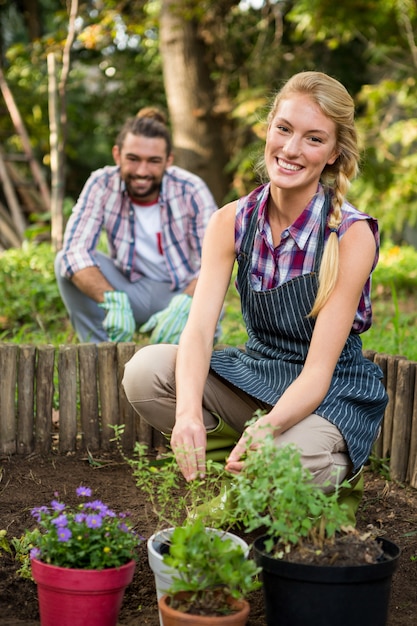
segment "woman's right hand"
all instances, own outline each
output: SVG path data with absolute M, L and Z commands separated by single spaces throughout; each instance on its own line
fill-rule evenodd
M 206 430 L 202 420 L 187 420 L 187 422 L 181 421 L 177 421 L 173 429 L 170 443 L 180 469 L 184 477 L 187 482 L 194 480 L 198 477 L 203 479 L 205 475 L 206 447 L 207 437 Z

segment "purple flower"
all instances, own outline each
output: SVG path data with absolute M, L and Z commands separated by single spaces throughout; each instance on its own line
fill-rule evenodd
M 98 512 L 105 512 L 107 508 L 107 507 L 102 501 L 98 500 L 96 500 L 89 502 L 83 504 L 84 508 L 92 509 Z
M 37 522 L 40 522 L 42 513 L 48 513 L 48 508 L 45 506 L 39 506 L 41 507 L 36 507 L 32 509 L 31 513 L 32 517 L 34 517 Z
M 66 515 L 60 515 L 56 518 L 51 520 L 51 523 L 59 527 L 63 527 L 67 526 L 68 522 Z
M 35 547 L 30 550 L 30 558 L 32 559 L 36 559 L 40 556 L 41 552 L 39 548 Z
M 30 551 L 30 559 L 38 558 L 65 567 L 70 565 L 76 567 L 79 561 L 81 568 L 90 567 L 95 568 L 106 564 L 109 558 L 107 553 L 111 552 L 111 560 L 121 564 L 125 561 L 125 551 L 127 545 L 133 550 L 137 541 L 137 535 L 128 527 L 125 512 L 118 515 L 100 500 L 91 500 L 91 488 L 81 485 L 76 490 L 77 496 L 84 496 L 92 501 L 78 503 L 75 507 L 70 507 L 60 501 L 59 494 L 55 493 L 50 507 L 43 506 L 35 508 L 30 512 L 40 525 L 42 530 L 33 542 L 33 547 Z M 98 544 L 102 550 L 102 562 L 96 557 Z
M 69 528 L 65 527 L 59 527 L 57 530 L 58 540 L 61 542 L 65 542 L 69 540 L 71 538 L 72 534 Z
M 84 503 L 83 507 L 87 509 L 91 509 L 103 517 L 116 517 L 116 513 L 112 510 L 109 507 L 99 500 L 95 500 L 95 501 Z
M 128 527 L 125 523 L 120 523 L 118 526 L 119 529 L 124 532 L 129 532 L 130 529 Z
M 53 500 L 51 503 L 52 509 L 57 512 L 61 511 L 65 509 L 65 504 L 60 502 L 56 500 Z
M 92 528 L 98 528 L 102 525 L 102 521 L 103 521 L 101 516 L 96 514 L 91 514 L 86 516 L 86 523 L 87 527 Z

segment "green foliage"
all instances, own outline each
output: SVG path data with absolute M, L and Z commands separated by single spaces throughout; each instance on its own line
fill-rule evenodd
M 76 198 L 91 170 L 112 162 L 111 149 L 117 133 L 127 117 L 135 114 L 143 106 L 151 104 L 166 105 L 155 18 L 143 5 L 151 3 L 136 2 L 130 13 L 125 7 L 112 0 L 105 0 L 99 3 L 79 3 L 76 38 L 71 51 L 71 69 L 65 92 L 65 99 L 67 123 L 65 148 L 67 161 L 66 195 Z M 57 81 L 61 76 L 63 50 L 68 33 L 68 12 L 60 1 L 40 0 L 40 13 L 34 5 L 32 15 L 25 20 L 19 10 L 1 13 L 2 30 L 7 30 L 4 39 L 8 45 L 2 56 L 6 57 L 3 70 L 31 140 L 35 155 L 45 167 L 45 178 L 49 176 L 50 153 L 49 136 L 47 54 L 53 52 L 57 60 Z M 21 141 L 8 114 L 0 118 L 0 129 L 6 138 L 4 145 L 8 152 L 23 152 Z M 37 24 L 42 35 L 31 40 L 31 33 L 25 31 L 25 23 Z M 0 47 L 4 40 L 0 36 Z
M 227 200 L 248 191 L 256 181 L 253 171 L 253 156 L 258 153 L 260 145 L 258 106 L 262 109 L 285 77 L 304 69 L 319 69 L 334 75 L 345 83 L 352 95 L 358 94 L 358 110 L 366 153 L 363 172 L 354 197 L 364 196 L 365 205 L 378 211 L 388 232 L 399 229 L 404 220 L 416 221 L 415 166 L 415 35 L 417 12 L 414 0 L 353 0 L 335 5 L 332 0 L 265 2 L 258 8 L 242 3 L 223 0 L 215 3 L 184 0 L 176 3 L 176 8 L 198 24 L 202 48 L 216 92 L 212 109 L 230 112 L 225 149 L 230 162 L 226 172 L 233 176 L 233 185 Z M 156 104 L 167 108 L 159 43 L 159 24 L 161 5 L 160 0 L 104 0 L 79 4 L 76 37 L 71 52 L 71 68 L 65 94 L 67 113 L 66 152 L 66 195 L 75 199 L 91 170 L 111 162 L 111 146 L 122 122 L 144 105 Z M 0 43 L 5 75 L 13 93 L 36 155 L 49 176 L 49 141 L 47 56 L 51 51 L 56 55 L 60 77 L 63 49 L 68 33 L 68 10 L 60 0 L 41 0 L 24 11 L 19 3 L 0 3 Z M 0 119 L 6 152 L 21 152 L 21 142 L 8 114 Z
M 0 254 L 0 289 L 2 293 L 2 308 L 0 318 L 0 339 L 20 343 L 53 343 L 59 341 L 70 342 L 70 331 L 67 327 L 67 314 L 59 293 L 54 272 L 54 254 L 50 245 L 46 244 L 25 244 L 19 249 L 10 249 Z
M 9 543 L 7 539 L 7 531 L 3 529 L 1 530 L 0 531 L 0 550 L 5 551 L 3 552 L 11 553 L 12 551 Z
M 3 296 L 0 318 L 0 340 L 21 344 L 50 344 L 57 346 L 78 341 L 70 324 L 58 290 L 53 269 L 54 254 L 50 245 L 44 244 L 25 244 L 21 249 L 11 249 L 0 254 L 0 286 Z M 361 336 L 364 348 L 381 353 L 400 354 L 411 360 L 417 360 L 417 313 L 414 301 L 417 290 L 417 251 L 411 246 L 397 246 L 387 241 L 381 248 L 380 260 L 374 273 L 372 290 L 374 319 L 371 329 Z M 232 277 L 225 304 L 225 314 L 222 324 L 223 333 L 220 343 L 231 345 L 243 345 L 247 337 L 241 314 L 239 297 L 234 284 L 236 269 Z M 139 343 L 144 343 L 145 337 L 137 332 L 134 339 Z
M 376 296 L 380 295 L 384 292 L 389 292 L 394 284 L 398 293 L 406 293 L 417 289 L 417 252 L 414 247 L 405 245 L 399 246 L 386 241 L 381 248 L 379 262 L 373 274 L 373 281 L 376 288 Z
M 364 348 L 378 352 L 404 356 L 413 361 L 417 358 L 417 312 L 414 304 L 415 294 L 417 290 L 417 251 L 411 246 L 397 246 L 387 241 L 381 248 L 380 260 L 374 272 L 372 293 L 373 299 L 373 324 L 369 330 L 361 336 Z
M 19 568 L 16 574 L 22 578 L 32 580 L 31 566 L 30 561 L 30 552 L 35 546 L 36 542 L 39 538 L 40 530 L 36 528 L 32 531 L 28 531 L 19 538 L 13 537 L 10 542 L 15 554 L 15 559 L 19 564 Z
M 70 507 L 55 498 L 49 506 L 40 506 L 32 510 L 32 514 L 38 525 L 38 533 L 30 531 L 23 540 L 22 547 L 27 539 L 34 546 L 30 551 L 30 558 L 36 558 L 46 563 L 62 567 L 97 570 L 118 567 L 137 557 L 136 549 L 142 539 L 136 534 L 126 513 L 117 514 L 101 501 L 95 500 L 87 500 L 74 507 Z M 92 494 L 90 488 L 79 486 L 76 491 L 77 496 L 89 498 Z
M 352 187 L 351 201 L 360 208 L 378 217 L 383 235 L 402 241 L 407 225 L 417 226 L 417 183 L 414 173 L 417 167 L 417 129 L 416 78 L 405 71 L 394 79 L 387 79 L 375 85 L 364 86 L 357 100 L 361 113 L 357 120 L 364 153 L 361 175 Z
M 234 514 L 237 520 L 243 524 L 248 533 L 262 528 L 268 537 L 265 545 L 267 552 L 273 552 L 277 558 L 281 558 L 295 547 L 302 545 L 303 541 L 310 541 L 320 549 L 326 539 L 334 537 L 335 533 L 349 524 L 349 515 L 345 506 L 338 503 L 338 490 L 326 495 L 321 486 L 313 482 L 311 473 L 301 462 L 300 453 L 296 447 L 291 444 L 277 448 L 272 436 L 268 435 L 257 449 L 249 449 L 243 468 L 231 484 L 231 491 L 235 504 Z
M 391 481 L 389 461 L 390 462 L 389 458 L 379 458 L 374 455 L 370 455 L 369 460 L 369 466 L 372 472 L 379 475 L 386 480 Z
M 205 609 L 206 615 L 215 598 L 217 605 L 219 594 L 226 599 L 229 595 L 238 600 L 245 597 L 260 586 L 256 576 L 260 570 L 252 560 L 246 558 L 243 548 L 231 539 L 206 530 L 201 519 L 196 520 L 174 529 L 171 538 L 169 553 L 164 555 L 163 560 L 167 566 L 174 568 L 175 572 L 171 586 L 167 593 L 171 598 L 170 606 L 184 612 L 192 612 L 197 609 Z M 186 606 L 175 595 L 181 592 L 192 592 Z M 229 614 L 230 608 L 226 601 L 221 608 L 222 614 Z
M 157 529 L 174 527 L 182 524 L 189 517 L 195 516 L 199 506 L 209 501 L 218 495 L 221 483 L 226 474 L 223 464 L 207 459 L 205 478 L 186 482 L 172 453 L 168 453 L 160 459 L 156 460 L 151 457 L 145 444 L 136 442 L 133 457 L 129 457 L 123 452 L 121 441 L 124 428 L 123 426 L 112 426 L 115 432 L 115 442 L 121 455 L 131 468 L 137 487 L 142 494 L 146 494 L 151 510 L 158 520 Z

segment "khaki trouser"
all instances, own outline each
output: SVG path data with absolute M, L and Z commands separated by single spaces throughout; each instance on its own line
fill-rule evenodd
M 174 427 L 176 400 L 175 365 L 178 345 L 155 344 L 141 348 L 125 366 L 123 384 L 128 400 L 139 415 L 156 429 L 169 435 Z M 343 481 L 351 472 L 351 464 L 345 442 L 338 428 L 318 415 L 312 414 L 277 437 L 277 445 L 293 443 L 301 450 L 303 463 L 312 473 L 316 482 L 322 484 L 328 481 L 332 484 Z M 269 411 L 271 406 L 250 396 L 226 381 L 210 370 L 203 393 L 203 419 L 208 435 L 208 449 L 214 449 L 210 437 L 210 430 L 215 434 L 222 425 L 219 419 L 226 422 L 230 445 L 243 433 L 246 423 L 257 409 Z M 326 491 L 333 490 L 330 485 Z M 235 430 L 236 438 L 232 437 Z

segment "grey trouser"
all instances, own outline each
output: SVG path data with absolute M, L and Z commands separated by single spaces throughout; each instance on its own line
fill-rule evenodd
M 156 429 L 167 434 L 171 433 L 175 420 L 176 395 L 175 372 L 175 365 L 178 346 L 160 344 L 142 347 L 125 366 L 123 385 L 128 399 L 138 414 Z M 340 482 L 351 472 L 351 463 L 347 451 L 346 444 L 338 428 L 323 418 L 315 414 L 311 414 L 279 436 L 277 440 L 278 444 L 294 443 L 301 451 L 303 464 L 312 472 L 315 481 L 320 484 Z M 271 410 L 271 406 L 250 396 L 226 381 L 210 370 L 203 393 L 203 420 L 209 436 L 211 430 L 215 429 L 218 423 L 217 415 L 228 425 L 239 433 L 243 433 L 246 423 L 257 409 Z M 333 491 L 330 485 L 325 491 Z
M 166 308 L 173 297 L 179 292 L 171 291 L 170 283 L 157 282 L 145 277 L 131 283 L 119 270 L 108 256 L 97 251 L 95 254 L 102 273 L 115 290 L 124 292 L 128 295 L 137 326 L 146 322 L 152 314 Z M 61 276 L 60 270 L 62 251 L 57 254 L 55 261 L 55 274 L 62 299 L 67 310 L 72 324 L 81 342 L 90 342 L 97 343 L 109 340 L 107 333 L 102 325 L 106 312 L 93 300 L 81 292 L 68 278 Z

